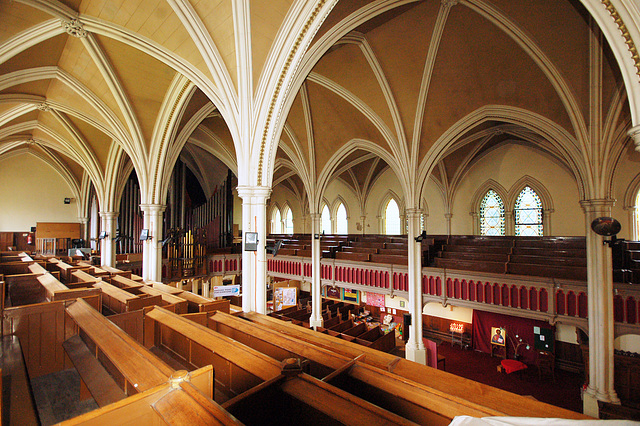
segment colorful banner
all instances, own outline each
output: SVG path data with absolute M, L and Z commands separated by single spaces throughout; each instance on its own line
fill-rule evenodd
M 366 292 L 366 300 L 367 298 L 366 304 L 371 306 L 384 307 L 385 307 L 385 296 L 382 294 L 376 293 Z

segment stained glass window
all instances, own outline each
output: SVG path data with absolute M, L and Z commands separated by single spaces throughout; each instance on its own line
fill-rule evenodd
M 348 234 L 348 226 L 346 209 L 342 203 L 338 207 L 336 214 L 336 234 Z
M 530 187 L 526 186 L 519 195 L 516 201 L 514 210 L 515 216 L 515 236 L 543 236 L 542 209 L 542 204 L 540 198 L 534 190 Z
M 485 195 L 480 206 L 480 227 L 481 235 L 492 236 L 500 236 L 505 235 L 505 211 L 503 202 L 499 195 L 495 191 L 490 189 Z
M 391 199 L 388 203 L 385 212 L 385 223 L 386 227 L 385 232 L 388 235 L 397 235 L 401 234 L 401 226 L 399 214 L 399 209 L 397 204 L 395 200 Z

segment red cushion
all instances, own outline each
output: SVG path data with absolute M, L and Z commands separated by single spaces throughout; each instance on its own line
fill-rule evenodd
M 522 370 L 527 368 L 527 365 L 520 361 L 511 359 L 506 359 L 501 361 L 501 364 L 507 374 L 509 374 L 517 371 Z

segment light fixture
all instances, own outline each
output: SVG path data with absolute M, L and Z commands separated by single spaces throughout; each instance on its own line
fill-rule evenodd
M 108 237 L 108 233 L 106 231 L 102 231 L 99 235 L 98 239 L 101 240 L 102 240 Z
M 71 202 L 71 198 L 67 198 L 69 197 L 65 198 L 64 199 L 64 204 L 70 204 Z
M 611 217 L 600 217 L 593 220 L 591 224 L 591 229 L 597 234 L 603 236 L 611 236 L 611 240 L 604 240 L 602 244 L 608 244 L 611 248 L 615 244 L 617 240 L 616 235 L 620 232 L 621 228 L 621 224 L 615 219 Z
M 279 240 L 275 242 L 273 246 L 266 246 L 266 252 L 273 255 L 275 257 L 280 249 L 283 243 L 283 241 L 281 240 Z
M 153 239 L 151 238 L 153 237 L 149 235 L 149 229 L 145 229 L 147 228 L 141 230 L 140 237 L 139 236 L 140 241 L 145 241 Z

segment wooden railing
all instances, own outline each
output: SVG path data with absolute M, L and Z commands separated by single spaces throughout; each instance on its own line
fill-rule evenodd
M 448 304 L 542 320 L 552 323 L 559 322 L 587 329 L 587 283 L 583 281 L 520 275 L 487 273 L 430 267 L 423 267 L 421 280 L 423 303 L 436 302 L 444 305 Z M 408 298 L 408 267 L 400 265 L 322 258 L 320 268 L 321 284 Z M 614 283 L 614 314 L 616 334 L 640 333 L 640 286 Z M 308 257 L 278 255 L 267 259 L 267 275 L 278 278 L 311 281 L 312 259 Z M 217 275 L 241 274 L 241 255 L 236 254 L 209 256 L 210 273 Z

